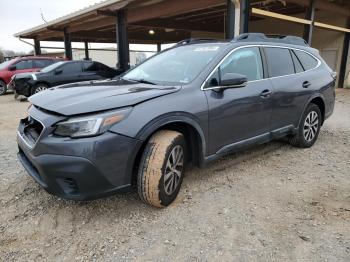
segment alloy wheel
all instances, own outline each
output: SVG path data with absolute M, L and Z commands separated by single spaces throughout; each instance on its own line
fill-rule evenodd
M 304 129 L 303 131 L 304 137 L 307 142 L 311 142 L 316 136 L 318 131 L 319 125 L 319 118 L 318 114 L 314 111 L 311 111 L 307 116 L 304 123 Z
M 47 89 L 47 87 L 45 86 L 38 86 L 35 90 L 34 94 L 35 93 L 36 94 L 43 91 Z
M 184 160 L 184 151 L 182 147 L 183 146 L 178 145 L 174 147 L 169 155 L 166 166 L 165 170 L 164 181 L 164 186 L 165 192 L 167 195 L 171 195 L 177 188 L 181 180 L 181 177 L 183 172 Z

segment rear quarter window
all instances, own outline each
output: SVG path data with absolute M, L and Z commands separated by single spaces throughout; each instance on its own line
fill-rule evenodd
M 299 59 L 303 66 L 305 70 L 309 70 L 313 69 L 318 66 L 318 61 L 313 57 L 307 53 L 302 51 L 297 50 L 293 50 L 293 51 Z
M 268 64 L 270 77 L 276 77 L 281 76 L 290 75 L 295 73 L 294 65 L 292 59 L 290 51 L 286 48 L 272 47 L 265 47 L 265 51 L 267 58 L 267 62 Z

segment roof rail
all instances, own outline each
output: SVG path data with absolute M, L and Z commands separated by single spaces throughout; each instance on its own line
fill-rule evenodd
M 246 33 L 238 36 L 231 41 L 234 42 L 269 42 L 284 43 L 288 44 L 305 46 L 309 46 L 308 44 L 303 38 L 295 36 L 277 35 L 266 35 L 262 33 Z
M 188 38 L 190 39 L 186 39 L 181 41 L 175 44 L 177 45 L 175 46 L 190 44 L 202 42 L 217 41 L 216 39 L 204 38 Z

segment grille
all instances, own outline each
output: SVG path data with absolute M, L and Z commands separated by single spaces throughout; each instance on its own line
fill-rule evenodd
M 44 127 L 43 126 L 40 122 L 31 117 L 29 117 L 24 120 L 24 134 L 26 138 L 30 143 L 35 144 L 43 130 Z

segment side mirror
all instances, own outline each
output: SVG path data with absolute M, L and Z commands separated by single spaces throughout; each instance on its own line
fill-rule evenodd
M 17 69 L 15 65 L 13 65 L 9 67 L 8 70 L 11 71 L 15 71 Z
M 55 71 L 55 75 L 57 75 L 62 74 L 63 70 L 61 69 L 56 69 Z
M 222 78 L 220 82 L 220 86 L 224 88 L 236 88 L 243 87 L 247 84 L 248 80 L 246 76 L 240 74 L 232 73 L 226 73 Z

